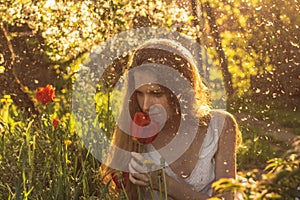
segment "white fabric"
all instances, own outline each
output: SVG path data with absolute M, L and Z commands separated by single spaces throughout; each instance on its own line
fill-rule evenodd
M 219 137 L 222 131 L 226 115 L 221 111 L 212 111 L 212 117 L 205 137 L 201 148 L 199 154 L 199 159 L 195 167 L 189 177 L 185 179 L 182 178 L 173 172 L 171 168 L 167 166 L 166 169 L 166 173 L 173 178 L 179 182 L 185 182 L 189 184 L 194 190 L 200 192 L 210 195 L 212 195 L 211 183 L 215 181 L 215 161 L 214 157 L 216 152 L 218 148 L 218 143 Z M 159 164 L 160 156 L 156 151 L 155 157 L 147 158 L 145 159 L 152 159 L 157 164 Z M 154 146 L 150 144 L 146 147 L 148 151 L 155 151 Z M 156 190 L 155 200 L 158 194 Z M 147 195 L 145 196 L 152 197 Z

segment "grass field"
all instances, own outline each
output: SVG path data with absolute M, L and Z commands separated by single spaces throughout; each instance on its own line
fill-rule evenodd
M 105 187 L 100 181 L 98 170 L 101 164 L 98 160 L 94 158 L 82 143 L 76 129 L 74 119 L 66 107 L 63 100 L 58 101 L 57 99 L 52 103 L 48 105 L 39 105 L 40 115 L 26 117 L 23 111 L 15 106 L 9 96 L 5 96 L 1 98 L 0 117 L 0 199 L 88 199 L 92 196 L 100 196 Z M 299 113 L 288 111 L 282 108 L 270 110 L 269 112 L 259 112 L 260 107 L 252 107 L 251 110 L 236 112 L 237 120 L 240 126 L 243 141 L 238 152 L 238 170 L 242 176 L 256 169 L 263 173 L 267 172 L 263 170 L 268 164 L 268 160 L 277 157 L 282 157 L 286 151 L 290 149 L 292 143 L 289 137 L 278 137 L 278 134 L 284 134 L 285 130 L 289 136 L 296 136 L 299 132 L 299 126 L 300 122 Z M 267 132 L 277 133 L 277 135 L 268 134 Z

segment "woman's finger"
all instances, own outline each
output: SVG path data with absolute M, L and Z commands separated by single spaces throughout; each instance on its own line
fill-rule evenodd
M 142 154 L 134 152 L 131 152 L 131 155 L 132 157 L 137 163 L 138 164 L 142 166 L 144 165 L 144 160 L 145 162 L 144 156 L 143 158 Z
M 129 164 L 132 168 L 133 169 L 134 169 L 136 173 L 146 173 L 147 171 L 147 169 L 145 165 L 144 166 L 142 162 L 135 159 L 131 159 L 129 163 Z
M 135 170 L 132 166 L 133 165 L 129 165 L 129 173 L 133 175 L 133 177 L 135 177 L 137 179 L 141 180 L 145 182 L 148 182 L 149 180 L 149 179 L 148 175 L 144 173 L 140 173 L 140 172 Z
M 144 157 L 140 154 L 135 152 L 131 152 L 132 157 L 131 161 L 133 168 L 134 168 L 139 172 L 143 173 L 150 172 L 157 169 L 157 167 L 154 162 L 153 160 L 148 160 L 144 159 Z
M 129 172 L 130 172 L 129 176 L 129 180 L 134 184 L 135 184 L 139 185 L 144 186 L 148 185 L 149 181 L 148 175 L 147 174 L 139 173 L 134 169 L 133 169 L 131 165 L 129 165 Z
M 133 174 L 129 174 L 129 179 L 133 184 L 141 186 L 147 186 L 148 184 L 148 182 L 145 182 L 138 179 L 133 176 Z

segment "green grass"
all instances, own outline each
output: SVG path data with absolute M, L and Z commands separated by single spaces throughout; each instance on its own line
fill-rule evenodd
M 1 98 L 0 114 L 0 199 L 87 199 L 93 196 L 100 196 L 105 187 L 100 181 L 98 169 L 102 163 L 93 157 L 90 153 L 83 145 L 74 125 L 74 120 L 69 110 L 70 105 L 65 96 L 59 96 L 60 101 L 56 101 L 50 105 L 38 107 L 42 114 L 38 116 L 31 116 L 26 118 L 23 112 L 15 106 L 9 96 Z M 238 165 L 238 171 L 246 172 L 255 169 L 263 170 L 267 165 L 267 161 L 273 158 L 282 156 L 286 150 L 290 148 L 286 143 L 266 135 L 264 131 L 249 121 L 238 120 L 242 134 L 243 142 L 240 147 L 237 157 Z M 273 105 L 267 108 L 266 105 L 256 105 L 252 103 L 242 103 L 234 107 L 233 113 L 242 113 L 249 114 L 260 120 L 268 119 L 276 122 L 276 125 L 287 127 L 294 131 L 299 130 L 300 119 L 297 112 L 283 108 L 278 108 Z M 59 118 L 59 126 L 55 129 L 51 120 L 55 117 Z
M 238 156 L 238 169 L 242 171 L 254 169 L 256 168 L 261 170 L 265 168 L 268 160 L 276 157 L 280 157 L 290 148 L 290 144 L 273 137 L 265 132 L 266 128 L 272 130 L 277 131 L 277 129 L 284 129 L 296 135 L 300 135 L 300 114 L 297 110 L 282 106 L 280 102 L 275 101 L 255 102 L 250 97 L 246 97 L 243 99 L 239 99 L 231 104 L 231 109 L 230 111 L 238 116 L 251 116 L 251 118 L 256 120 L 260 123 L 255 123 L 250 120 L 237 119 L 241 130 L 243 142 L 239 149 Z
M 42 115 L 25 118 L 23 113 L 13 104 L 10 98 L 7 96 L 1 99 L 0 112 L 0 175 L 0 199 L 83 199 L 87 199 L 91 196 L 100 194 L 102 187 L 100 181 L 98 169 L 100 165 L 99 161 L 95 159 L 83 145 L 72 124 L 72 118 L 70 113 L 62 113 L 57 102 L 40 108 Z M 56 129 L 52 123 L 52 117 L 59 117 L 59 125 Z
M 268 100 L 264 101 L 256 102 L 250 97 L 245 97 L 235 101 L 231 105 L 230 110 L 234 113 L 246 113 L 260 120 L 268 120 L 272 121 L 277 125 L 285 127 L 291 129 L 295 134 L 300 135 L 300 111 L 295 108 L 291 108 L 281 102 L 274 100 Z
M 238 164 L 238 171 L 245 171 L 255 169 L 263 170 L 266 166 L 267 161 L 273 158 L 277 157 L 281 157 L 284 153 L 289 147 L 285 142 L 277 140 L 270 136 L 268 136 L 257 127 L 246 124 L 245 125 L 240 122 L 240 127 L 242 135 L 242 143 L 239 148 L 237 158 Z

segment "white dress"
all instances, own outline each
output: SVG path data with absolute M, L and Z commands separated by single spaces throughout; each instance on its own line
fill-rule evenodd
M 170 167 L 166 166 L 165 170 L 168 175 L 172 177 L 179 182 L 185 182 L 191 186 L 195 191 L 204 193 L 210 196 L 212 195 L 212 190 L 211 185 L 215 180 L 215 160 L 214 156 L 217 151 L 218 147 L 218 142 L 220 135 L 222 132 L 226 115 L 226 112 L 222 111 L 212 111 L 212 117 L 205 137 L 201 148 L 199 154 L 199 159 L 189 177 L 184 179 L 174 173 Z M 145 158 L 148 159 L 152 159 L 156 164 L 160 156 L 158 152 L 157 152 L 156 156 L 151 158 Z M 155 151 L 154 146 L 150 144 L 146 146 L 148 151 Z M 159 199 L 159 195 L 158 191 L 154 191 L 155 199 Z M 151 199 L 150 193 L 145 193 L 145 199 Z M 169 200 L 173 198 L 168 197 Z

